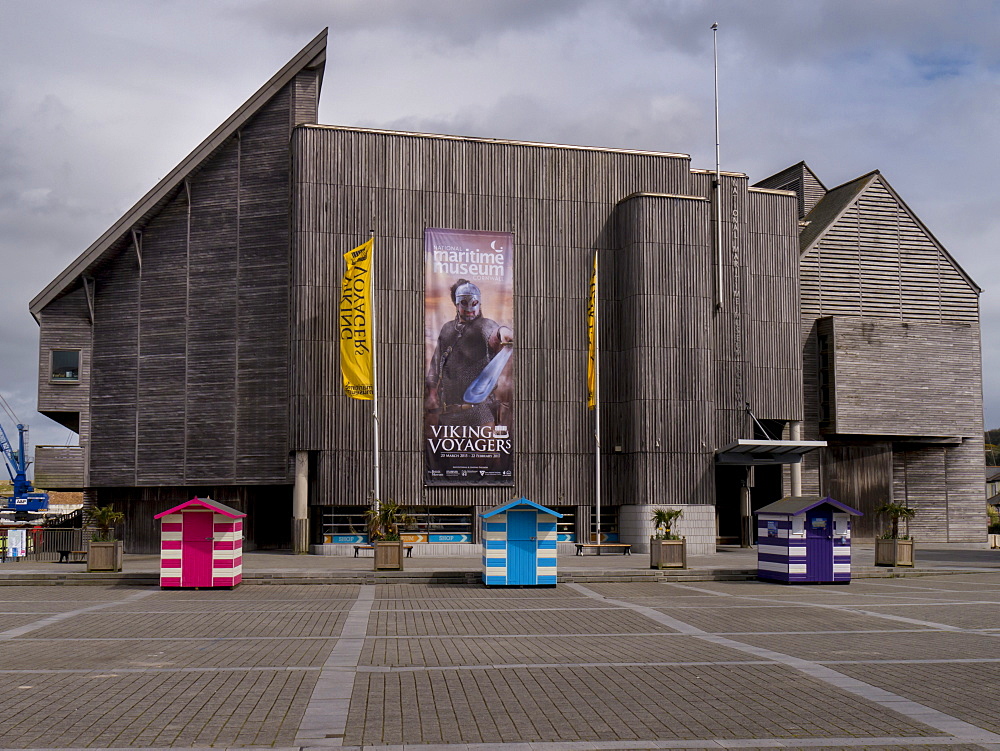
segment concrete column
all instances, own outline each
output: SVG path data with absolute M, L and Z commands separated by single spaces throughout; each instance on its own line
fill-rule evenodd
M 789 464 L 790 495 L 794 497 L 802 495 L 802 467 L 801 463 Z M 791 421 L 789 425 L 789 434 L 790 440 L 796 441 L 801 440 L 801 421 Z
M 589 537 L 590 531 L 593 529 L 592 518 L 594 507 L 589 505 L 577 505 L 576 510 L 575 527 L 576 541 L 583 543 L 590 542 Z
M 751 492 L 750 488 L 744 485 L 740 491 L 741 527 L 741 547 L 746 548 L 751 547 L 753 543 L 753 534 L 754 518 L 751 512 Z
M 295 456 L 295 480 L 293 492 L 292 544 L 294 553 L 299 554 L 309 553 L 308 487 L 309 461 L 307 451 L 296 451 Z

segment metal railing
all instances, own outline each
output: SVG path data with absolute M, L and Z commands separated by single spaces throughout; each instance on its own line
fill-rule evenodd
M 60 553 L 66 551 L 77 551 L 84 550 L 83 530 L 78 528 L 22 528 L 0 528 L 0 560 L 10 560 L 9 556 L 11 551 L 8 545 L 8 533 L 17 529 L 23 529 L 25 533 L 25 543 L 24 554 L 16 559 L 37 562 L 56 562 L 61 558 Z

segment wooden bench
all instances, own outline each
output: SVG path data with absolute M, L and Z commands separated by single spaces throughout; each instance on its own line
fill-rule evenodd
M 73 556 L 80 556 L 80 562 L 86 562 L 88 550 L 58 550 L 59 558 L 59 563 L 66 563 L 73 562 Z
M 358 557 L 360 551 L 374 551 L 374 547 L 371 545 L 354 545 L 354 558 Z M 411 545 L 404 546 L 406 553 L 406 557 L 410 559 L 413 547 L 412 545 Z
M 631 544 L 625 543 L 575 543 L 577 556 L 583 555 L 584 550 L 591 549 L 595 549 L 597 555 L 601 555 L 601 548 L 614 550 L 615 552 L 620 550 L 623 555 L 631 555 Z

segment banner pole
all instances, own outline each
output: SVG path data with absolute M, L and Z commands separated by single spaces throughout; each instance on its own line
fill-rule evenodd
M 601 491 L 602 487 L 601 464 L 601 432 L 600 409 L 600 349 L 599 326 L 599 268 L 598 263 L 599 251 L 595 249 L 594 290 L 594 359 L 595 381 L 594 385 L 595 443 L 595 479 L 596 483 L 595 492 L 596 538 L 595 542 L 601 543 Z
M 371 325 L 372 376 L 373 398 L 373 469 L 374 491 L 374 510 L 377 515 L 380 508 L 380 451 L 379 428 L 378 393 L 377 346 L 375 303 L 375 263 L 374 230 L 370 229 L 370 240 L 372 244 L 369 257 L 370 320 Z

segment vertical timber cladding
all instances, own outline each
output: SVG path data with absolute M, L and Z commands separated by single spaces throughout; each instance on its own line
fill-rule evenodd
M 611 468 L 609 483 L 623 504 L 667 503 L 712 505 L 716 499 L 713 469 L 712 422 L 714 416 L 712 326 L 712 252 L 709 231 L 710 203 L 704 199 L 673 196 L 638 195 L 621 202 L 617 210 L 620 250 L 612 254 L 611 284 L 601 288 L 620 303 L 602 307 L 602 366 L 614 376 L 602 380 L 602 403 Z
M 425 484 L 429 486 L 454 485 L 513 485 L 512 422 L 513 415 L 514 369 L 510 361 L 514 353 L 513 234 L 506 233 L 428 228 L 425 232 L 425 343 L 427 368 L 424 418 Z
M 516 492 L 551 505 L 591 504 L 593 497 L 593 416 L 586 406 L 587 337 L 585 313 L 594 248 L 613 256 L 619 244 L 612 217 L 619 201 L 640 190 L 687 195 L 690 189 L 690 159 L 682 156 L 417 135 L 309 125 L 295 129 L 292 141 L 296 178 L 294 190 L 297 318 L 293 418 L 296 447 L 315 451 L 316 482 L 311 481 L 310 504 L 364 504 L 370 485 L 369 473 L 356 471 L 371 464 L 371 412 L 342 396 L 335 357 L 321 339 L 335 329 L 335 305 L 310 283 L 317 270 L 326 289 L 339 285 L 340 266 L 330 273 L 324 258 L 336 258 L 375 232 L 375 308 L 377 315 L 383 494 L 405 504 L 489 507 L 510 499 L 510 486 L 425 487 L 423 428 L 426 357 L 423 322 L 424 288 L 424 231 L 432 226 L 512 233 L 517 240 L 515 276 L 516 355 L 511 363 L 517 378 L 517 420 L 513 430 Z M 611 285 L 602 284 L 602 341 L 611 342 Z M 326 376 L 301 356 L 308 352 L 322 352 Z M 608 494 L 618 503 L 620 489 L 607 482 Z M 608 377 L 601 390 L 615 388 Z

